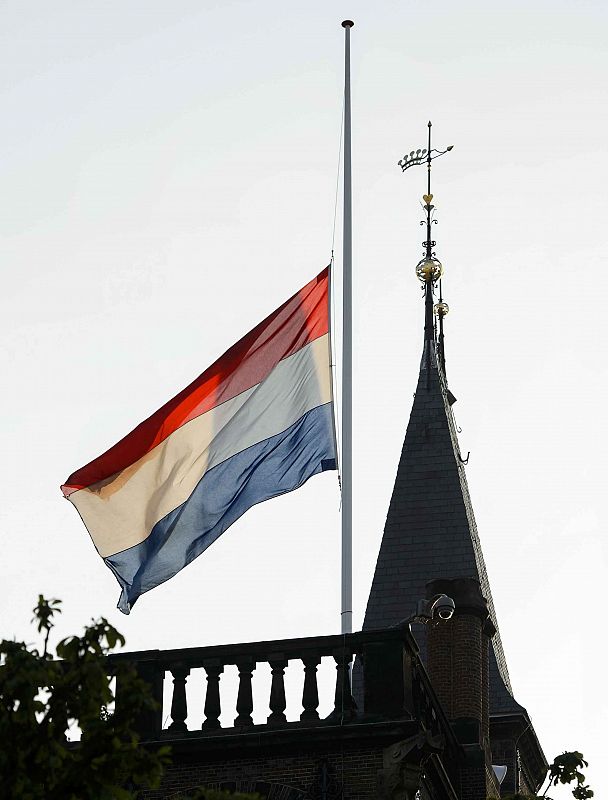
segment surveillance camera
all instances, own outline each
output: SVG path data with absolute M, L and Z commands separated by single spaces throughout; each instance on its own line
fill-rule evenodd
M 446 621 L 452 618 L 455 608 L 455 604 L 453 599 L 445 595 L 440 595 L 435 601 L 433 605 L 434 606 L 433 610 L 436 611 L 440 619 Z
M 430 623 L 437 615 L 441 621 L 446 621 L 452 618 L 455 608 L 455 603 L 453 599 L 444 594 L 439 594 L 430 599 L 420 599 L 417 604 L 417 608 L 416 613 L 403 622 L 410 624 L 415 622 L 425 624 Z

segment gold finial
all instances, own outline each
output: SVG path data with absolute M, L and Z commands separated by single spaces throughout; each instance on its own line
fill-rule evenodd
M 433 199 L 433 194 L 427 194 L 423 195 L 423 201 L 424 199 L 426 206 L 430 206 Z
M 443 275 L 443 266 L 437 258 L 433 257 L 426 257 L 417 264 L 415 269 L 417 277 L 422 283 L 426 283 L 430 281 L 434 283 Z
M 449 312 L 449 308 L 448 304 L 443 301 L 440 301 L 434 305 L 434 310 L 436 315 L 442 320 Z

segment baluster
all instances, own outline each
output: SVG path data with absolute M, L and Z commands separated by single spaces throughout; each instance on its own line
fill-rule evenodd
M 171 714 L 172 722 L 168 730 L 175 732 L 185 732 L 188 730 L 185 722 L 187 715 L 186 680 L 191 670 L 180 663 L 170 668 L 173 678 L 174 685 L 171 709 Z
M 302 701 L 303 711 L 300 716 L 301 721 L 315 721 L 319 719 L 318 708 L 319 703 L 317 679 L 317 668 L 321 659 L 317 656 L 309 656 L 303 658 L 304 668 L 304 680 Z
M 353 718 L 356 706 L 351 690 L 351 682 L 350 667 L 352 656 L 348 650 L 340 650 L 334 651 L 333 656 L 336 662 L 337 677 L 336 681 L 335 702 L 334 710 L 331 716 L 341 719 L 348 719 Z
M 234 722 L 234 727 L 247 727 L 253 725 L 253 720 L 251 715 L 253 710 L 252 685 L 252 673 L 255 668 L 255 661 L 250 658 L 238 662 L 237 665 L 239 672 L 239 687 L 236 708 L 238 714 Z
M 204 708 L 205 719 L 201 726 L 203 730 L 215 730 L 221 727 L 219 720 L 221 712 L 221 703 L 219 686 L 220 676 L 223 672 L 224 668 L 223 664 L 217 659 L 211 659 L 202 663 L 206 672 L 207 686 Z
M 286 703 L 284 681 L 284 671 L 288 662 L 283 654 L 274 654 L 269 658 L 269 662 L 272 672 L 272 678 L 269 705 L 271 713 L 268 717 L 267 721 L 269 725 L 280 725 L 286 723 L 286 717 L 284 712 L 286 708 Z

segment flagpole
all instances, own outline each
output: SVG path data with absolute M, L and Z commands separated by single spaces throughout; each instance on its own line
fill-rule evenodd
M 354 24 L 351 20 L 346 20 L 341 23 L 345 30 L 345 75 L 344 98 L 344 170 L 343 257 L 343 332 L 342 375 L 342 454 L 341 463 L 342 501 L 342 575 L 341 600 L 341 633 L 352 633 L 352 196 L 351 173 L 351 105 L 350 82 L 350 30 Z

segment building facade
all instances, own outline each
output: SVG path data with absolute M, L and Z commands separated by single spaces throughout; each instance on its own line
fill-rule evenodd
M 423 349 L 416 392 L 402 450 L 362 630 L 353 634 L 165 651 L 140 652 L 114 657 L 133 661 L 159 701 L 159 710 L 139 720 L 144 746 L 172 745 L 174 761 L 161 790 L 144 795 L 150 798 L 177 798 L 200 785 L 262 794 L 272 800 L 373 800 L 475 800 L 537 791 L 548 766 L 528 714 L 514 697 L 469 493 L 452 410 L 455 400 L 446 379 L 443 321 L 447 308 L 441 293 L 442 268 L 433 251 L 430 234 L 433 209 L 429 178 L 428 194 L 424 196 L 427 227 L 424 257 L 415 269 L 424 286 L 425 310 Z M 188 681 L 196 670 L 204 670 L 206 685 L 202 727 L 188 731 Z M 264 724 L 254 724 L 252 674 L 263 664 L 270 669 L 269 715 Z M 234 725 L 221 728 L 222 696 L 220 687 L 225 668 L 238 668 L 238 692 Z M 297 720 L 286 719 L 285 669 L 296 661 L 302 666 L 301 712 Z M 318 668 L 324 658 L 335 664 L 336 684 L 332 711 L 319 714 Z M 164 680 L 172 680 L 171 708 L 162 709 Z M 442 614 L 436 598 L 449 598 L 453 606 Z

